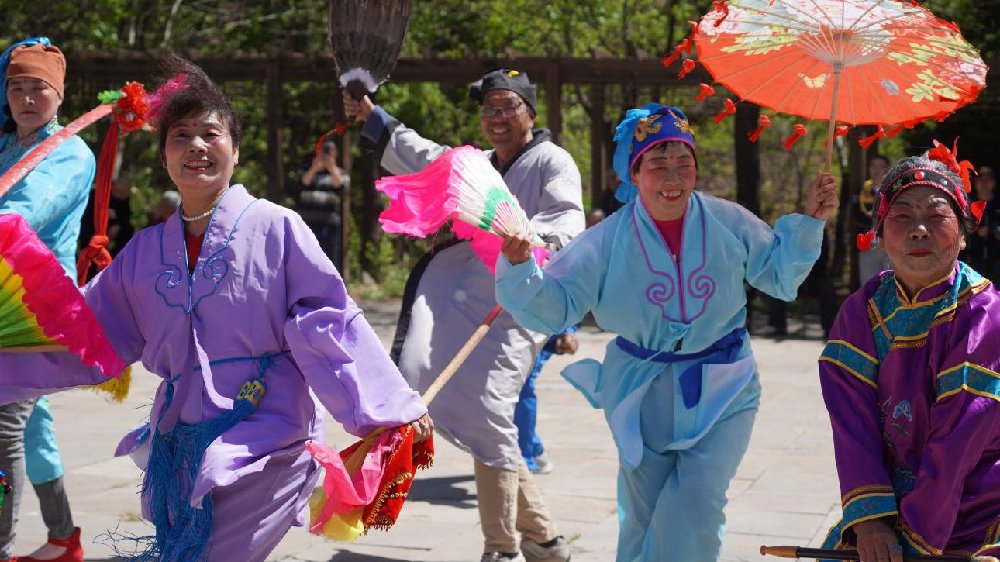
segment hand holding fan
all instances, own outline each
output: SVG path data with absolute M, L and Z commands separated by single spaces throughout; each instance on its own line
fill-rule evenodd
M 540 264 L 547 254 L 544 242 L 535 234 L 525 213 L 509 190 L 499 172 L 493 167 L 485 153 L 471 146 L 462 146 L 448 151 L 418 173 L 382 178 L 376 182 L 376 187 L 390 198 L 389 206 L 378 218 L 385 232 L 406 234 L 416 237 L 424 237 L 435 232 L 448 221 L 452 220 L 452 229 L 459 238 L 472 241 L 472 249 L 493 273 L 503 236 L 530 235 L 536 250 L 536 259 Z

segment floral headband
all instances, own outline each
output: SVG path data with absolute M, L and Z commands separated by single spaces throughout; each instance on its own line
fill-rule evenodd
M 966 196 L 971 190 L 970 172 L 975 167 L 967 160 L 959 162 L 957 158 L 957 139 L 952 151 L 934 139 L 934 147 L 927 154 L 928 158 L 945 164 L 951 174 L 926 166 L 914 166 L 900 171 L 888 180 L 883 180 L 876 194 L 877 207 L 872 229 L 857 236 L 857 245 L 860 250 L 868 250 L 876 246 L 876 236 L 882 227 L 886 216 L 895 199 L 905 190 L 913 187 L 924 186 L 933 187 L 947 194 L 963 214 L 971 215 L 974 219 L 973 228 L 980 222 L 985 206 L 984 201 L 969 202 Z M 956 177 L 961 181 L 961 185 L 955 181 Z

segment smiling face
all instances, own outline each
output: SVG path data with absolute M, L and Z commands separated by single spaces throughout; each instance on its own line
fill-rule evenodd
M 234 145 L 227 123 L 215 111 L 205 114 L 188 116 L 174 122 L 167 131 L 163 156 L 165 166 L 171 178 L 183 197 L 202 197 L 220 192 L 229 186 L 239 154 L 238 146 Z
M 929 186 L 918 186 L 907 189 L 898 195 L 889 210 L 884 221 L 882 237 L 885 249 L 891 261 L 896 277 L 912 297 L 919 291 L 949 275 L 957 261 L 959 252 L 966 247 L 961 224 L 949 197 L 940 190 Z
M 484 97 L 480 115 L 480 122 L 482 131 L 495 150 L 507 152 L 516 152 L 532 140 L 531 132 L 534 125 L 534 116 L 522 98 L 513 91 L 497 89 L 489 91 Z
M 693 152 L 687 144 L 675 141 L 668 141 L 653 146 L 640 156 L 637 165 L 632 165 L 631 180 L 638 188 L 640 199 L 652 218 L 656 220 L 673 220 L 681 218 L 685 212 L 696 182 L 697 171 Z
M 8 80 L 6 87 L 7 101 L 17 128 L 18 137 L 23 137 L 37 130 L 51 121 L 56 115 L 62 101 L 57 91 L 46 82 L 38 78 L 18 77 Z

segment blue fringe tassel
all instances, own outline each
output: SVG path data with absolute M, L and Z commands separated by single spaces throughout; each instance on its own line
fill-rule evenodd
M 237 361 L 256 361 L 260 370 L 260 375 L 245 382 L 235 400 L 233 409 L 207 421 L 196 424 L 177 424 L 172 431 L 163 434 L 158 429 L 154 432 L 149 461 L 143 482 L 144 493 L 148 495 L 152 518 L 156 531 L 155 537 L 127 536 L 119 533 L 114 540 L 133 542 L 141 551 L 130 554 L 116 553 L 130 562 L 200 562 L 206 558 L 206 552 L 213 528 L 213 506 L 211 493 L 204 495 L 198 508 L 192 507 L 190 500 L 205 452 L 210 444 L 221 435 L 253 413 L 265 392 L 264 375 L 275 360 L 275 354 L 259 357 L 235 358 L 211 362 L 212 365 Z M 164 411 L 168 409 L 173 399 L 175 378 L 167 381 Z

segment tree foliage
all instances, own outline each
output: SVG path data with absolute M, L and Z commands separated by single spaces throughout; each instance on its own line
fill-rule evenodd
M 71 66 L 76 53 L 139 53 L 149 57 L 151 74 L 157 57 L 170 50 L 188 56 L 237 54 L 328 53 L 326 0 L 0 0 L 0 45 L 31 35 L 46 34 L 66 52 Z M 503 56 L 661 57 L 688 34 L 691 22 L 711 8 L 711 0 L 437 0 L 430 2 L 415 0 L 404 55 L 426 57 Z M 689 113 L 698 137 L 701 188 L 730 197 L 734 192 L 731 119 L 718 126 L 711 121 L 723 95 L 696 104 L 691 89 L 663 90 L 621 83 L 607 88 L 603 127 L 607 136 L 626 109 L 654 99 L 679 105 Z M 465 85 L 424 83 L 389 84 L 380 89 L 377 102 L 425 136 L 446 144 L 485 144 Z M 762 214 L 768 219 L 795 208 L 808 181 L 819 165 L 822 148 L 821 123 L 790 152 L 779 147 L 795 120 L 780 117 L 762 139 Z M 281 150 L 286 183 L 294 183 L 315 139 L 333 124 L 333 99 L 340 94 L 334 83 L 285 83 Z M 265 85 L 253 81 L 224 84 L 247 119 L 237 179 L 258 193 L 264 193 L 266 144 Z M 921 127 L 905 136 L 905 141 L 924 147 L 933 135 L 963 135 L 963 149 L 985 161 L 994 143 L 990 136 L 999 127 L 996 94 L 986 93 L 983 101 L 935 127 Z M 926 5 L 944 18 L 956 21 L 989 63 L 1000 55 L 1000 0 L 927 0 Z M 566 85 L 562 91 L 564 143 L 580 166 L 585 183 L 590 179 L 590 89 L 580 85 Z M 147 135 L 132 134 L 126 140 L 122 170 L 145 190 L 135 204 L 145 205 L 170 184 L 159 164 L 154 141 Z M 94 106 L 98 90 L 121 86 L 91 80 L 71 85 L 61 114 L 70 118 Z M 379 247 L 364 250 L 391 261 L 402 256 Z M 891 154 L 901 154 L 904 141 L 898 140 L 888 148 Z M 99 130 L 84 135 L 96 150 Z M 540 125 L 544 125 L 544 96 L 540 96 Z

